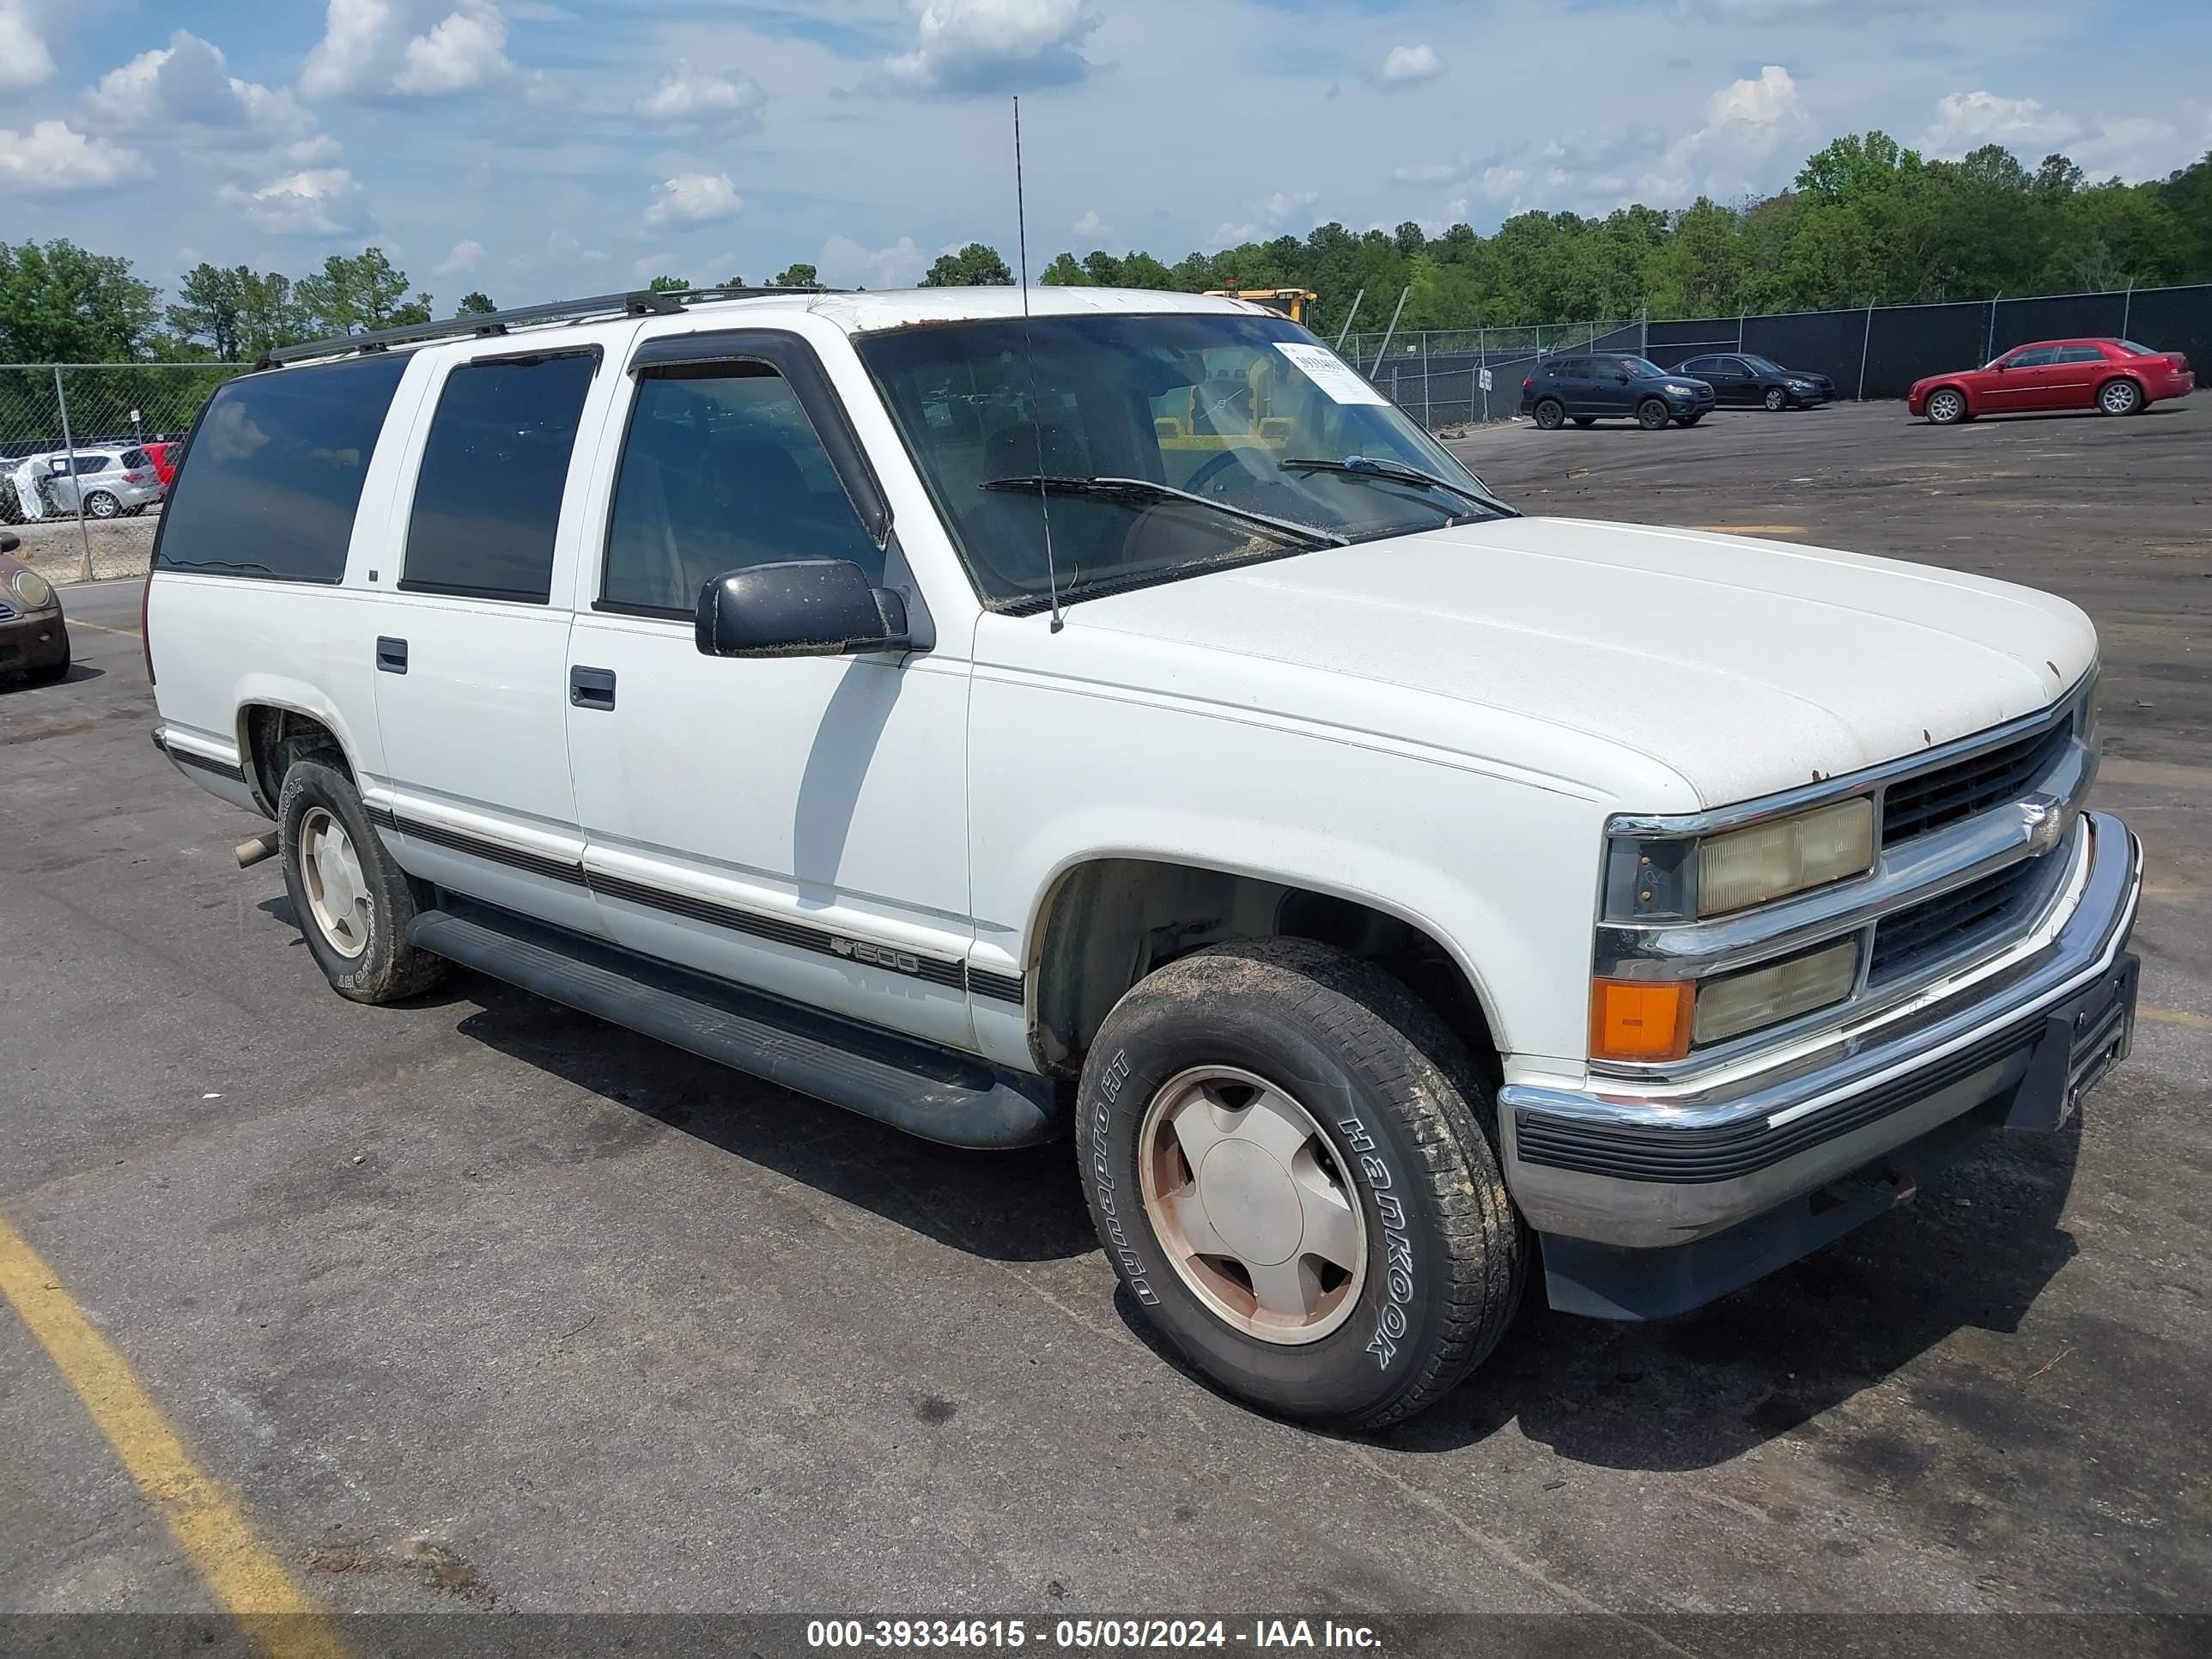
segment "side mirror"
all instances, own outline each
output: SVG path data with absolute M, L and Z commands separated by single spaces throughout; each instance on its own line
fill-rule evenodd
M 905 604 L 896 593 L 872 586 L 858 564 L 839 559 L 777 562 L 727 572 L 703 585 L 694 623 L 696 646 L 701 653 L 720 657 L 763 658 L 854 654 L 910 647 Z
M 19 537 L 9 532 L 0 531 L 0 554 L 12 554 L 19 550 L 21 544 Z

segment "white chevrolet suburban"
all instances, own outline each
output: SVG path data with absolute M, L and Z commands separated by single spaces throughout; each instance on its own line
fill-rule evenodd
M 325 342 L 223 386 L 200 417 L 161 526 L 145 618 L 165 753 L 197 783 L 267 817 L 306 942 L 340 994 L 371 1004 L 417 994 L 454 962 L 814 1097 L 960 1147 L 1007 1148 L 1073 1133 L 1080 1182 L 1127 1295 L 1200 1372 L 1270 1411 L 1372 1427 L 1433 1402 L 1493 1347 L 1534 1265 L 1552 1306 L 1609 1319 L 1667 1316 L 1747 1284 L 1898 1202 L 1960 1146 L 1996 1127 L 2056 1130 L 2131 1037 L 2140 848 L 2119 819 L 2081 809 L 2096 763 L 2094 629 L 2072 605 L 2002 582 L 1866 556 L 1660 528 L 1520 516 L 1296 323 L 1234 299 L 1050 289 L 869 293 L 627 295 Z

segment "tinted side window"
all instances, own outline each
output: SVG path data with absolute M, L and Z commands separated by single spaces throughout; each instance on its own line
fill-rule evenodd
M 2042 348 L 2019 352 L 2006 361 L 2007 368 L 2015 369 L 2051 365 L 2054 356 L 2054 349 Z
M 1701 357 L 1687 360 L 1677 365 L 1677 372 L 1694 377 L 1720 371 L 1724 360 L 1713 358 Z
M 549 599 L 556 529 L 584 399 L 599 358 L 596 350 L 533 358 L 476 362 L 458 366 L 447 375 L 426 441 L 409 526 L 401 589 L 544 603 Z
M 642 374 L 623 453 L 610 527 L 600 599 L 611 607 L 691 616 L 702 585 L 726 571 L 792 559 L 844 559 L 859 563 L 873 583 L 883 580 L 884 555 L 863 527 L 807 416 L 787 381 L 764 364 L 715 362 Z
M 2067 364 L 2090 362 L 2100 362 L 2105 361 L 2103 353 L 2097 348 L 2090 346 L 2061 348 L 2055 355 L 2052 360 L 2054 363 Z
M 216 392 L 201 418 L 161 517 L 155 561 L 161 568 L 204 570 L 235 575 L 334 583 L 340 580 L 367 465 L 407 360 L 395 353 L 348 362 L 277 371 L 232 380 Z
M 1552 372 L 1555 378 L 1565 380 L 1588 379 L 1590 372 L 1589 360 L 1583 358 L 1557 359 L 1552 365 Z

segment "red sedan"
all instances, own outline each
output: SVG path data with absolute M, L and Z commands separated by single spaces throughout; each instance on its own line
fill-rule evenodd
M 1907 397 L 1910 414 L 1948 425 L 1987 414 L 2091 409 L 2115 416 L 2133 415 L 2154 402 L 2184 398 L 2193 389 L 2194 378 L 2185 356 L 2160 352 L 2126 340 L 2091 338 L 2032 343 L 2014 348 L 1981 368 L 1930 376 L 1914 382 Z

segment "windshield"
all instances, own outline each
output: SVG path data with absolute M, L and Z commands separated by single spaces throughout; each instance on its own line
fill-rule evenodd
M 1362 541 L 1504 514 L 1454 492 L 1481 486 L 1462 465 L 1306 331 L 1285 319 L 1228 314 L 1119 314 L 967 322 L 890 331 L 855 342 L 982 598 L 992 607 L 1023 612 L 1048 602 L 1046 522 L 1061 599 L 1180 577 L 1251 558 L 1284 556 L 1328 538 Z M 1379 462 L 1379 468 L 1285 467 L 1286 461 Z M 1049 495 L 1006 481 L 1054 480 Z M 1432 473 L 1450 489 L 1394 473 Z M 1300 538 L 1292 527 L 1309 526 L 1328 536 Z
M 2118 343 L 2122 349 L 2132 356 L 2145 356 L 2162 355 L 2155 349 L 2129 340 L 2122 340 Z
M 1668 373 L 1644 357 L 1631 355 L 1623 356 L 1618 361 L 1633 375 L 1642 377 L 1662 377 Z
M 1786 372 L 1777 363 L 1762 356 L 1747 356 L 1741 359 L 1755 372 L 1776 374 L 1783 374 Z

